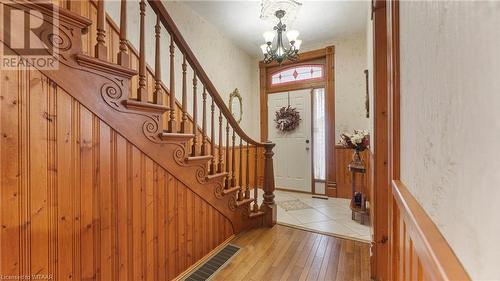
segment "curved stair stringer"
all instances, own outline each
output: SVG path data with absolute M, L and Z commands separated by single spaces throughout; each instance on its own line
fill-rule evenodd
M 243 230 L 263 225 L 263 216 L 250 216 L 250 203 L 238 206 L 234 194 L 225 195 L 223 191 L 224 177 L 208 178 L 207 168 L 202 165 L 189 165 L 185 162 L 189 155 L 186 149 L 186 139 L 162 139 L 161 113 L 154 110 L 135 110 L 127 108 L 128 95 L 130 90 L 130 78 L 136 74 L 136 71 L 80 54 L 81 50 L 81 35 L 91 23 L 89 20 L 64 9 L 60 9 L 61 14 L 59 18 L 58 37 L 54 41 L 54 34 L 47 24 L 36 31 L 45 44 L 54 48 L 55 52 L 55 57 L 59 64 L 58 69 L 37 69 L 69 94 L 154 161 L 170 173 L 191 190 L 216 209 L 231 222 L 235 234 Z M 31 4 L 42 10 L 48 11 L 51 5 L 43 4 Z M 24 55 L 11 49 L 21 57 Z

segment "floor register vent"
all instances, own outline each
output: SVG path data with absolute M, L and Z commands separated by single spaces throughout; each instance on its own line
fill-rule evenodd
M 228 244 L 222 249 L 194 271 L 187 276 L 184 280 L 189 281 L 200 281 L 209 280 L 217 271 L 221 270 L 226 263 L 241 249 L 234 245 Z

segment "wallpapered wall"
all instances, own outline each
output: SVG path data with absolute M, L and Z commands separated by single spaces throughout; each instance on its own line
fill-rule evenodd
M 401 99 L 401 178 L 438 227 L 473 280 L 500 280 L 500 244 L 496 243 L 500 229 L 498 201 L 500 197 L 500 152 L 498 145 L 500 138 L 500 85 L 499 54 L 500 42 L 500 1 L 401 1 L 400 6 Z
M 261 139 L 259 128 L 260 124 L 258 111 L 259 103 L 258 61 L 253 58 L 239 48 L 227 38 L 220 31 L 183 3 L 172 1 L 163 1 L 169 13 L 204 69 L 224 100 L 228 103 L 230 93 L 237 87 L 243 98 L 243 119 L 241 125 L 246 132 L 257 140 Z M 146 33 L 147 63 L 153 68 L 155 60 L 154 26 L 156 22 L 156 17 L 149 5 L 146 10 Z M 128 37 L 132 44 L 138 49 L 139 43 L 139 24 L 138 1 L 128 1 Z M 162 62 L 162 80 L 169 86 L 169 52 L 168 48 L 170 40 L 165 29 L 162 29 Z M 179 101 L 182 97 L 182 78 L 181 74 L 182 55 L 176 50 L 176 95 Z M 106 1 L 106 9 L 116 23 L 119 23 L 120 1 Z M 192 88 L 188 86 L 188 107 L 192 109 Z M 192 85 L 193 73 L 188 66 L 188 85 Z M 201 93 L 201 84 L 197 93 Z M 202 108 L 198 106 L 200 116 Z
M 333 40 L 312 44 L 304 43 L 304 51 L 317 49 L 332 45 L 335 46 L 335 110 L 336 143 L 341 133 L 346 132 L 350 132 L 354 129 L 361 129 L 368 130 L 370 125 L 369 120 L 366 116 L 365 104 L 366 90 L 366 86 L 364 70 L 367 69 L 367 54 L 366 33 L 364 31 L 347 35 Z

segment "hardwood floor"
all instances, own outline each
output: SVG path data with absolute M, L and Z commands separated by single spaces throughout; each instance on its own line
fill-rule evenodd
M 370 270 L 369 257 L 369 244 L 342 239 L 280 225 L 274 227 L 255 229 L 238 235 L 231 243 L 240 246 L 241 250 L 233 260 L 222 270 L 214 276 L 213 280 L 223 281 L 221 280 L 234 281 L 238 280 L 253 281 L 306 280 L 351 281 L 361 281 L 370 280 L 369 275 Z

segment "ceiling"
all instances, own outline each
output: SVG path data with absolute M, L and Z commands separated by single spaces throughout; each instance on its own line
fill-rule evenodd
M 362 32 L 366 27 L 368 5 L 367 1 L 355 0 L 331 1 L 301 1 L 302 5 L 294 23 L 285 23 L 289 27 L 300 31 L 299 39 L 303 40 L 302 49 L 308 49 L 308 46 L 315 46 L 319 43 L 333 40 L 346 34 Z M 261 33 L 272 29 L 273 24 L 260 19 L 261 1 L 208 1 L 182 1 L 202 17 L 215 26 L 237 45 L 250 55 L 256 57 L 262 56 L 259 45 L 265 43 Z

